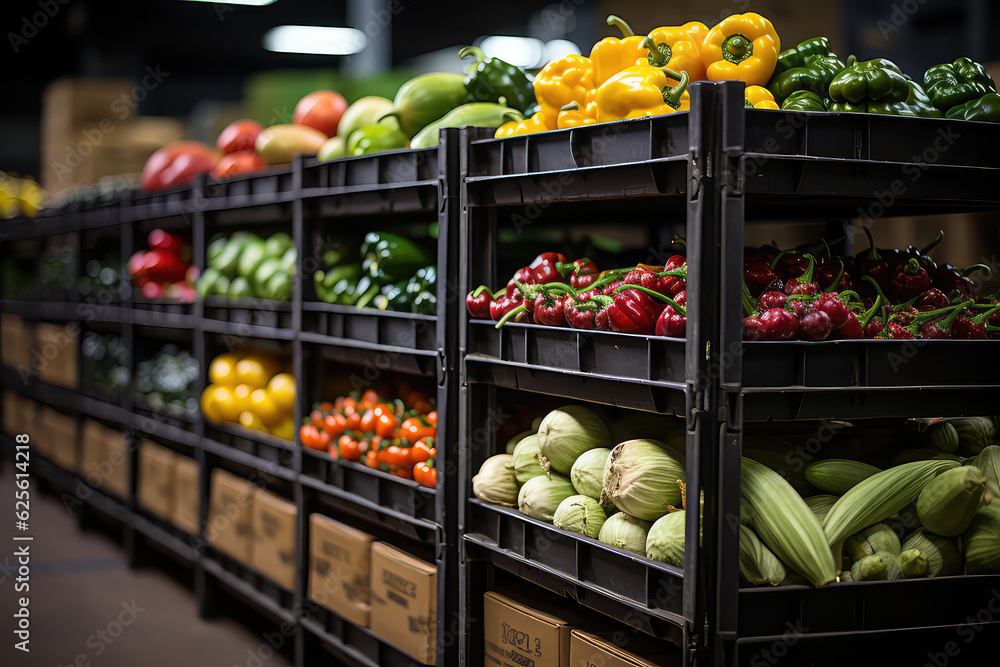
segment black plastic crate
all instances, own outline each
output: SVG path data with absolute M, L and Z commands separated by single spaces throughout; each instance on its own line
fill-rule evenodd
M 223 584 L 250 600 L 263 610 L 277 617 L 290 620 L 294 619 L 294 593 L 254 569 L 235 560 L 207 545 L 202 560 L 203 567 Z
M 120 213 L 121 221 L 126 222 L 168 217 L 190 215 L 200 210 L 204 210 L 204 202 L 200 188 L 201 176 L 197 176 L 193 182 L 192 186 L 177 189 L 155 192 L 145 192 L 141 190 L 134 190 L 123 200 Z
M 437 317 L 399 312 L 383 311 L 376 309 L 333 305 L 320 302 L 304 302 L 303 307 L 303 331 L 331 338 L 359 341 L 398 348 L 426 350 L 437 350 Z
M 502 360 L 550 368 L 600 375 L 652 381 L 684 382 L 685 358 L 684 340 L 557 327 L 520 324 L 507 324 L 497 330 L 493 321 L 478 320 L 469 322 L 468 351 Z
M 309 601 L 308 607 L 315 607 L 314 611 L 303 613 L 309 616 L 303 618 L 302 624 L 305 629 L 319 639 L 326 649 L 338 657 L 342 656 L 368 667 L 411 667 L 420 664 L 398 649 L 380 638 L 367 628 L 355 624 Z
M 552 525 L 527 516 L 514 509 L 470 499 L 467 532 L 484 537 L 501 549 L 565 577 L 603 590 L 605 595 L 622 600 L 653 613 L 680 615 L 682 611 L 683 574 L 681 570 L 583 536 L 558 529 Z
M 377 189 L 381 186 L 388 186 L 426 182 L 436 182 L 438 178 L 438 148 L 432 148 L 415 150 L 405 149 L 381 152 L 376 154 L 321 162 L 314 158 L 304 158 L 302 165 L 302 186 L 304 195 L 324 194 L 349 191 L 354 188 Z
M 241 326 L 260 327 L 279 329 L 291 329 L 292 325 L 291 303 L 257 298 L 241 298 L 235 301 L 223 296 L 216 295 L 207 297 L 204 304 L 204 318 L 210 319 Z
M 429 522 L 437 522 L 435 498 L 438 490 L 422 486 L 413 481 L 370 468 L 360 463 L 334 459 L 325 452 L 302 448 L 302 475 L 324 485 L 334 487 L 363 501 L 400 514 Z
M 160 299 L 150 299 L 143 297 L 139 289 L 135 289 L 133 295 L 131 302 L 133 309 L 157 314 L 153 319 L 158 322 L 159 314 L 182 315 L 190 315 L 193 310 L 193 303 L 164 298 Z
M 264 472 L 282 477 L 294 477 L 294 466 L 297 447 L 291 442 L 260 432 L 248 429 L 238 425 L 214 423 L 205 420 L 205 438 L 241 454 L 257 459 L 256 463 L 245 457 L 233 458 L 238 462 L 250 461 L 251 467 L 264 465 Z M 220 451 L 220 455 L 226 455 Z
M 207 178 L 203 187 L 204 199 L 204 208 L 213 210 L 265 205 L 290 201 L 294 195 L 294 177 L 293 168 L 289 166 L 267 168 L 254 173 L 220 180 Z

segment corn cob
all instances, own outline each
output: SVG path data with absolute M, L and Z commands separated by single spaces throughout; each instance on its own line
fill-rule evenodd
M 844 554 L 852 558 L 852 563 L 879 552 L 888 553 L 899 555 L 901 548 L 900 541 L 896 534 L 885 524 L 878 523 L 854 534 L 846 539 L 844 543 Z
M 805 498 L 805 502 L 816 515 L 819 521 L 822 522 L 826 515 L 839 498 L 831 494 L 820 494 Z
M 922 576 L 931 577 L 961 574 L 963 565 L 963 557 L 958 545 L 957 540 L 932 533 L 923 528 L 919 528 L 906 539 L 902 546 L 903 551 L 916 551 L 925 559 L 926 567 L 925 573 L 913 576 Z M 912 578 L 905 568 L 903 573 L 905 578 Z
M 967 462 L 979 469 L 987 479 L 987 487 L 994 499 L 1000 499 L 1000 446 L 994 445 L 990 445 L 983 449 L 981 453 L 973 460 Z
M 964 466 L 944 472 L 926 484 L 918 496 L 916 506 L 918 519 L 929 530 L 942 536 L 955 537 L 966 531 L 985 493 L 988 504 L 992 496 L 986 491 L 986 479 L 979 470 L 973 466 Z
M 756 585 L 769 584 L 775 587 L 787 578 L 787 570 L 778 557 L 766 547 L 749 527 L 741 525 L 739 540 L 740 551 L 739 566 L 741 574 L 752 584 Z
M 930 460 L 903 464 L 878 473 L 861 482 L 844 494 L 830 510 L 823 522 L 823 527 L 829 545 L 836 545 L 851 534 L 880 521 L 902 509 L 918 495 L 925 484 L 939 473 L 959 465 L 953 461 Z
M 805 476 L 809 483 L 822 491 L 833 494 L 841 495 L 860 482 L 881 471 L 879 468 L 862 462 L 842 459 L 831 459 L 818 461 L 808 466 L 805 471 Z
M 970 526 L 963 535 L 963 542 L 965 553 L 966 574 L 992 573 L 1000 573 L 1000 503 L 993 503 L 977 511 Z
M 822 586 L 835 581 L 836 569 L 832 553 L 828 547 L 819 521 L 805 502 L 779 474 L 744 456 L 741 460 L 741 500 L 746 506 L 751 525 L 763 543 L 769 547 L 785 564 L 801 574 L 815 586 Z

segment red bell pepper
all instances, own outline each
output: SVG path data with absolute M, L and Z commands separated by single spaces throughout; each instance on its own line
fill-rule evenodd
M 592 260 L 586 259 L 577 259 L 572 263 L 569 277 L 570 285 L 577 290 L 582 290 L 591 286 L 597 279 L 600 273 L 598 266 Z
M 932 287 L 932 282 L 927 272 L 920 264 L 916 258 L 910 258 L 907 262 L 896 268 L 892 275 L 890 286 L 890 293 L 900 301 L 906 301 L 916 297 Z
M 564 254 L 552 252 L 546 252 L 537 256 L 528 267 L 531 280 L 531 284 L 545 284 L 555 282 L 561 282 L 564 278 L 559 268 L 567 262 Z
M 481 286 L 466 296 L 466 301 L 467 311 L 471 317 L 479 319 L 491 319 L 490 309 L 493 302 L 493 295 L 487 286 Z
M 150 281 L 165 283 L 170 283 L 184 281 L 189 265 L 174 254 L 158 250 L 151 250 L 144 253 L 143 258 L 143 276 Z

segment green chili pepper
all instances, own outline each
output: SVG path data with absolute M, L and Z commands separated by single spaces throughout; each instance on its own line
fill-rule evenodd
M 983 66 L 965 57 L 960 57 L 952 63 L 946 63 L 929 68 L 924 75 L 924 87 L 934 106 L 945 113 L 954 107 L 982 97 L 988 93 L 997 93 L 995 84 Z
M 463 59 L 472 54 L 477 60 L 469 69 L 464 81 L 469 93 L 467 100 L 471 102 L 490 102 L 503 104 L 524 113 L 536 104 L 532 83 L 522 69 L 497 58 L 486 57 L 479 47 L 472 46 L 461 49 L 458 58 Z

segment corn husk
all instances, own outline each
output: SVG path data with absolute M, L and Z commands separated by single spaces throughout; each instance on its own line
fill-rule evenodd
M 682 569 L 684 565 L 685 533 L 686 510 L 681 510 L 664 515 L 656 520 L 650 528 L 647 534 L 645 551 L 648 558 L 669 564 Z
M 766 466 L 777 473 L 796 490 L 800 496 L 805 497 L 819 493 L 819 490 L 808 481 L 802 461 L 790 456 L 789 451 L 775 451 L 771 449 L 758 449 L 750 448 L 744 445 L 742 452 L 744 457 L 751 459 Z
M 521 487 L 517 501 L 519 510 L 529 516 L 544 521 L 551 522 L 557 509 L 562 501 L 576 493 L 568 477 L 554 473 L 550 477 L 543 475 L 532 478 Z
M 787 578 L 788 571 L 778 557 L 765 546 L 751 529 L 744 525 L 740 525 L 739 545 L 740 549 L 739 566 L 741 574 L 750 583 L 754 585 L 769 584 L 773 586 L 778 586 Z
M 610 446 L 610 435 L 606 425 L 594 412 L 585 407 L 577 405 L 568 405 L 550 412 L 543 419 L 538 429 L 539 447 L 539 463 L 546 473 L 552 471 L 565 475 L 569 475 L 572 465 L 581 454 L 591 449 Z
M 602 527 L 598 537 L 599 541 L 644 556 L 646 552 L 646 540 L 648 531 L 651 526 L 650 522 L 634 517 L 624 512 L 620 512 L 607 519 Z
M 982 508 L 976 512 L 970 525 L 964 534 L 962 540 L 964 546 L 965 564 L 965 570 L 967 574 L 977 574 L 1000 573 L 1000 501 Z
M 481 467 L 479 473 L 472 479 L 473 493 L 480 499 L 490 502 L 512 507 L 516 506 L 518 498 L 519 484 L 514 474 L 513 465 L 513 456 L 508 454 L 498 454 L 487 459 Z
M 599 503 L 594 499 L 585 495 L 574 495 L 565 499 L 560 503 L 553 516 L 553 524 L 558 528 L 575 533 L 580 533 L 592 538 L 596 539 L 607 518 Z
M 817 517 L 821 523 L 826 515 L 839 498 L 839 496 L 828 494 L 819 494 L 805 498 L 805 502 Z
M 901 546 L 899 538 L 889 527 L 882 523 L 878 523 L 864 529 L 847 538 L 844 543 L 843 553 L 851 559 L 852 564 L 861 559 L 879 552 L 890 553 L 898 556 L 901 550 Z
M 899 560 L 899 556 L 895 554 L 879 552 L 859 560 L 851 568 L 850 573 L 852 581 L 871 581 L 896 580 L 901 578 L 901 572 Z
M 967 463 L 973 465 L 982 472 L 987 481 L 987 488 L 991 493 L 994 499 L 1000 499 L 1000 446 L 994 445 L 989 445 L 983 449 L 976 458 Z
M 963 567 L 963 556 L 956 539 L 935 534 L 921 527 L 916 530 L 903 542 L 902 549 L 906 551 L 917 551 L 926 563 L 926 568 L 923 574 L 919 575 L 928 577 L 947 576 L 961 574 Z M 907 574 L 913 574 L 904 569 L 904 578 L 913 578 Z
M 918 520 L 930 531 L 944 536 L 957 537 L 967 529 L 981 501 L 989 503 L 992 498 L 986 488 L 987 481 L 979 469 L 973 466 L 962 466 L 944 472 L 924 486 L 917 499 L 916 507 Z
M 684 459 L 682 454 L 659 441 L 644 439 L 623 442 L 616 446 L 607 460 L 604 476 L 601 500 L 608 499 L 621 510 L 646 521 L 653 521 L 667 513 L 669 507 L 681 507 L 681 490 L 677 482 L 685 480 Z
M 840 459 L 829 459 L 816 462 L 805 468 L 805 476 L 809 483 L 824 492 L 837 495 L 842 495 L 851 488 L 871 476 L 881 471 L 879 468 L 859 461 Z
M 509 439 L 505 447 L 505 453 L 509 454 L 513 454 L 516 447 L 523 439 L 537 434 L 537 430 L 533 430 L 527 431 L 518 434 Z
M 611 448 L 595 448 L 581 454 L 571 468 L 570 477 L 574 487 L 578 493 L 599 500 L 603 486 L 604 472 L 608 458 L 611 454 Z
M 891 465 L 895 467 L 907 463 L 929 460 L 945 460 L 957 462 L 961 461 L 960 456 L 937 449 L 902 449 L 893 459 Z
M 513 456 L 513 461 L 515 476 L 519 483 L 523 484 L 532 478 L 545 474 L 538 461 L 539 447 L 537 434 L 533 434 L 521 440 L 514 449 Z

